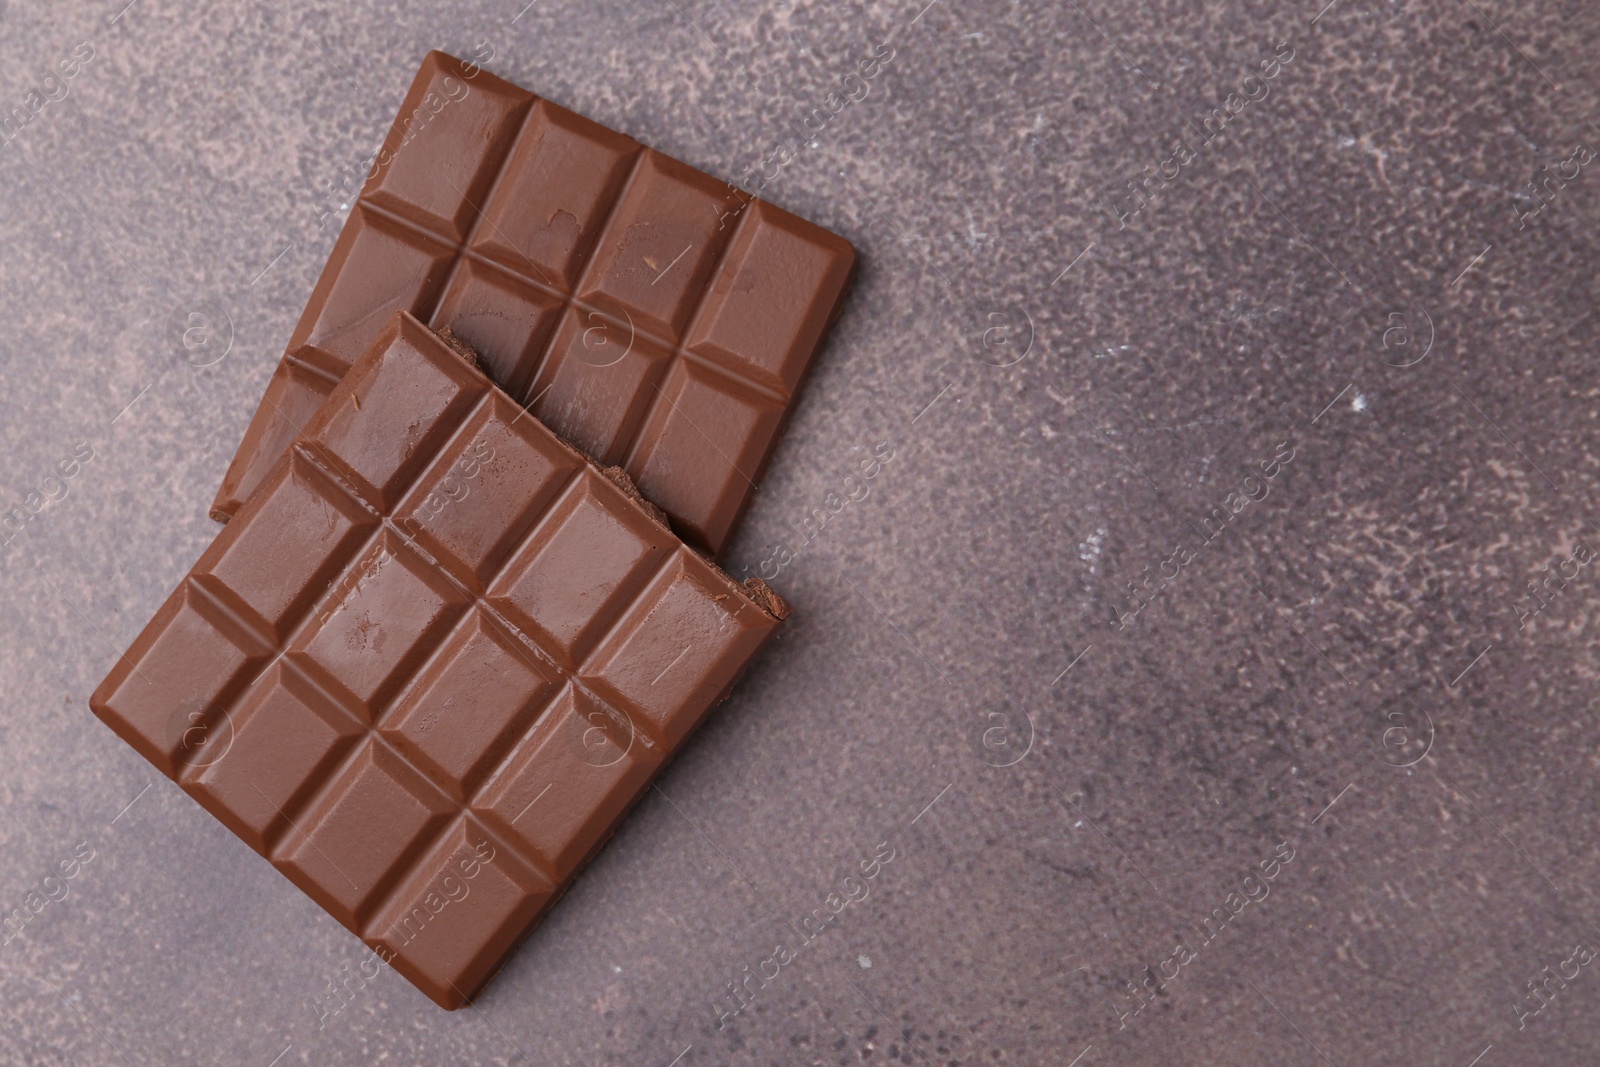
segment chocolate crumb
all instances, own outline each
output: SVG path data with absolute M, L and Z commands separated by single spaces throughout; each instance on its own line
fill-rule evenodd
M 478 356 L 475 350 L 455 334 L 449 325 L 435 332 L 441 341 L 471 366 L 479 368 Z
M 782 621 L 788 619 L 792 612 L 791 606 L 764 581 L 758 578 L 750 578 L 744 583 L 744 587 L 760 607 L 775 619 Z

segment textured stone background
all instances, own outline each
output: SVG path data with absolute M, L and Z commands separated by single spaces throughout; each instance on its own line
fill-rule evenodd
M 1585 167 L 1535 215 L 1525 185 L 1600 140 L 1595 125 L 1600 14 L 1590 0 L 1299 0 L 785 3 L 468 0 L 436 4 L 0 2 L 0 114 L 48 87 L 54 96 L 0 152 L 0 504 L 21 506 L 77 448 L 93 455 L 0 553 L 0 911 L 11 913 L 75 847 L 94 857 L 0 952 L 0 1063 L 857 1064 L 1576 1064 L 1600 1054 L 1600 960 L 1535 1000 L 1526 987 L 1600 937 L 1596 836 L 1600 567 L 1588 566 L 1533 616 L 1526 583 L 1583 542 L 1600 549 L 1595 347 L 1600 165 Z M 767 187 L 778 203 L 847 235 L 862 250 L 862 276 L 730 557 L 736 572 L 798 547 L 776 582 L 797 617 L 474 1009 L 443 1014 L 391 972 L 320 1020 L 317 1001 L 366 957 L 360 945 L 89 715 L 87 695 L 214 534 L 206 506 L 337 232 L 326 189 L 378 142 L 424 51 L 493 48 L 488 68 L 717 174 L 744 180 L 873 48 L 888 42 L 891 62 Z M 720 1029 L 715 1002 L 882 842 L 895 851 L 870 890 Z M 1294 459 L 1141 609 L 1127 591 L 1166 560 L 1285 441 Z M 808 544 L 794 529 L 882 442 L 895 459 Z M 1193 931 L 1282 842 L 1295 857 L 1213 942 Z M 1222 105 L 1264 57 L 1295 56 L 1204 145 L 1184 125 Z M 1181 135 L 1197 152 L 1136 215 L 1124 186 L 1168 158 Z M 1146 1008 L 1129 991 L 1181 938 L 1199 948 Z M 175 343 L 169 315 L 200 310 L 215 327 L 198 353 Z M 87 42 L 93 57 L 62 90 L 44 74 Z

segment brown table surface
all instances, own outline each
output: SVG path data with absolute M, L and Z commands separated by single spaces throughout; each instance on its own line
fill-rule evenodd
M 0 947 L 0 1063 L 807 1064 L 1561 1064 L 1594 1062 L 1600 1043 L 1596 818 L 1600 602 L 1596 318 L 1600 13 L 1585 0 L 1517 5 L 1500 0 L 1058 3 L 501 3 L 0 3 L 0 114 L 27 118 L 0 152 L 0 505 L 40 508 L 0 550 L 0 912 L 22 928 Z M 719 175 L 753 182 L 765 166 L 770 198 L 856 242 L 862 274 L 729 558 L 736 574 L 793 552 L 773 583 L 796 607 L 792 623 L 475 1007 L 446 1015 L 389 971 L 368 979 L 363 947 L 89 715 L 87 695 L 217 530 L 205 509 L 338 230 L 339 181 L 359 172 L 427 48 L 471 56 L 482 44 L 488 68 Z M 867 883 L 844 880 L 881 846 L 894 857 Z M 869 482 L 851 476 L 878 445 L 894 455 Z M 796 930 L 830 903 L 840 914 L 807 942 Z M 1273 881 L 1245 880 L 1278 850 Z

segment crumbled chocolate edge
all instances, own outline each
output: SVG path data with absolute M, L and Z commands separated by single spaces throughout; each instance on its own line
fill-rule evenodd
M 600 467 L 597 461 L 580 450 L 575 449 L 605 477 L 615 485 L 626 495 L 645 510 L 655 522 L 664 527 L 671 528 L 668 516 L 664 510 L 645 499 L 624 469 L 620 466 Z
M 760 578 L 749 578 L 744 584 L 744 588 L 762 609 L 779 621 L 787 620 L 792 612 L 791 605 Z
M 471 366 L 481 371 L 478 355 L 474 349 L 455 334 L 448 325 L 441 329 L 434 332 L 441 341 Z

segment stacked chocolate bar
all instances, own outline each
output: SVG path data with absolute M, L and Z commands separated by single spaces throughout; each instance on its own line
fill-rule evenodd
M 94 713 L 443 1008 L 456 1008 L 476 994 L 615 829 L 623 814 L 789 614 L 784 601 L 757 579 L 740 585 L 716 567 L 777 442 L 795 395 L 852 278 L 854 253 L 846 241 L 459 60 L 437 52 L 427 56 L 231 465 L 212 512 L 228 524 L 92 696 Z

